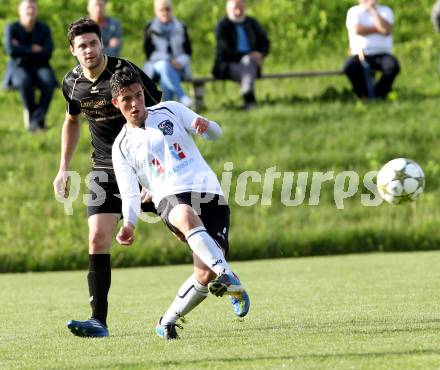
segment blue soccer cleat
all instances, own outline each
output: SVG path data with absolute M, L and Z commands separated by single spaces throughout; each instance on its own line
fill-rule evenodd
M 226 293 L 231 294 L 231 293 L 236 294 L 242 293 L 244 289 L 241 284 L 240 280 L 238 278 L 235 274 L 231 272 L 232 273 L 225 273 L 219 276 L 215 279 L 208 283 L 208 288 L 211 293 L 216 296 L 221 297 Z
M 80 321 L 72 320 L 67 323 L 68 328 L 74 335 L 82 337 L 109 337 L 109 332 L 106 326 L 104 325 L 98 320 L 94 318 L 89 319 L 84 321 Z
M 155 333 L 160 337 L 166 340 L 180 339 L 179 335 L 177 333 L 176 327 L 183 329 L 183 328 L 180 324 L 174 323 L 161 324 L 162 318 L 163 317 L 161 317 L 158 322 L 155 329 Z
M 250 305 L 250 300 L 246 290 L 244 290 L 240 293 L 231 293 L 228 297 L 232 305 L 234 312 L 237 316 L 242 318 L 242 317 L 246 316 L 249 311 Z

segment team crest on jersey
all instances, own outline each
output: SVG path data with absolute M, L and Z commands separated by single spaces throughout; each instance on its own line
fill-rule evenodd
M 167 135 L 171 136 L 173 133 L 173 124 L 171 121 L 167 120 L 165 120 L 158 125 L 158 127 L 165 137 Z
M 180 145 L 177 143 L 172 144 L 174 145 L 169 146 L 169 149 L 171 153 L 176 160 L 181 160 L 185 158 L 186 158 L 186 156 Z
M 164 169 L 161 163 L 158 159 L 154 158 L 150 163 L 150 167 L 152 167 L 154 171 L 156 176 L 160 176 L 164 174 Z

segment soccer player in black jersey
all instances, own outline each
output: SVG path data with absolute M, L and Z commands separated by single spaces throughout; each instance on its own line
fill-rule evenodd
M 79 65 L 65 76 L 63 82 L 63 93 L 67 103 L 67 110 L 62 130 L 60 167 L 53 184 L 55 193 L 59 196 L 66 196 L 69 165 L 74 153 L 80 134 L 80 113 L 84 114 L 88 120 L 93 150 L 92 159 L 93 171 L 89 181 L 94 183 L 89 195 L 89 203 L 87 207 L 89 232 L 89 263 L 88 282 L 92 315 L 90 319 L 83 321 L 70 320 L 67 325 L 73 334 L 80 336 L 97 337 L 109 336 L 106 322 L 108 305 L 107 298 L 111 280 L 110 247 L 114 232 L 121 214 L 121 202 L 112 164 L 111 152 L 113 142 L 125 123 L 125 119 L 117 108 L 112 105 L 109 81 L 115 71 L 124 67 L 129 67 L 140 77 L 146 98 L 144 103 L 148 106 L 158 103 L 161 98 L 161 93 L 150 79 L 136 66 L 129 61 L 104 55 L 100 28 L 98 24 L 88 18 L 82 18 L 69 25 L 68 34 L 71 53 L 78 59 Z M 151 206 L 150 210 L 155 211 L 151 203 L 144 203 Z

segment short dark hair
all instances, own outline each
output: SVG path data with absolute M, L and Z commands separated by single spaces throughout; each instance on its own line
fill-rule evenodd
M 128 67 L 123 68 L 118 70 L 114 73 L 110 79 L 111 94 L 113 99 L 116 99 L 124 88 L 128 87 L 136 83 L 141 83 L 138 75 L 135 71 Z
M 73 40 L 78 36 L 88 33 L 95 33 L 101 41 L 102 37 L 100 26 L 94 21 L 88 17 L 82 17 L 69 25 L 67 35 L 70 45 L 73 46 Z

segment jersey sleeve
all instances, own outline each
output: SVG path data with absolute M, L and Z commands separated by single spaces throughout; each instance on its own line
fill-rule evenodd
M 192 126 L 193 121 L 198 117 L 202 117 L 185 106 L 177 102 L 168 102 L 172 105 L 172 109 L 176 112 L 179 119 L 184 128 L 188 133 L 192 135 L 196 135 L 196 130 Z M 213 121 L 209 121 L 209 125 L 208 129 L 201 137 L 207 140 L 216 140 L 221 136 L 222 132 L 221 127 L 217 123 Z
M 62 89 L 64 97 L 66 101 L 66 109 L 67 113 L 73 116 L 78 115 L 82 112 L 81 111 L 79 104 L 75 101 L 73 99 L 73 95 L 72 88 L 70 88 L 68 83 L 65 78 L 63 81 L 63 85 Z
M 124 225 L 130 223 L 134 226 L 136 225 L 137 219 L 141 211 L 141 207 L 140 190 L 135 171 L 129 164 L 121 150 L 120 146 L 121 140 L 116 140 L 112 149 L 112 158 L 113 166 L 122 202 L 122 212 L 124 220 Z

